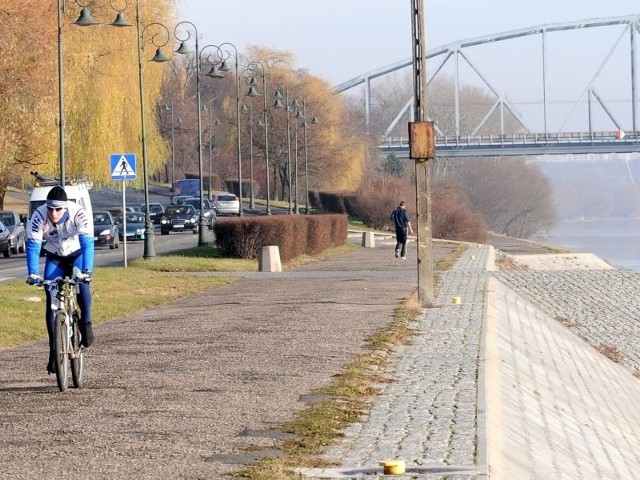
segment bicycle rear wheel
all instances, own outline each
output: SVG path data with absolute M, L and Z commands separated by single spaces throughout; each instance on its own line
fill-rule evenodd
M 66 351 L 67 331 L 65 323 L 65 313 L 61 312 L 57 312 L 55 316 L 55 328 L 56 350 L 55 354 L 56 372 L 56 378 L 58 387 L 61 392 L 67 390 L 69 382 L 68 370 L 69 366 L 69 359 Z
M 81 389 L 84 385 L 84 350 L 81 346 L 81 337 L 79 327 L 79 323 L 80 319 L 78 310 L 73 310 L 73 333 L 71 345 L 75 357 L 71 359 L 71 370 L 75 388 Z

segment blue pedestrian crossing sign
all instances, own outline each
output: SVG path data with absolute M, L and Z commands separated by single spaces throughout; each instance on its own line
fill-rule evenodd
M 136 154 L 110 154 L 111 180 L 132 180 L 136 179 Z

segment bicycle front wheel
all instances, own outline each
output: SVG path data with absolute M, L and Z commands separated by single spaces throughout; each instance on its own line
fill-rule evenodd
M 66 315 L 62 312 L 57 312 L 55 316 L 55 328 L 56 350 L 55 354 L 56 372 L 56 378 L 58 387 L 61 392 L 67 390 L 69 383 L 68 368 L 69 370 L 69 360 L 66 347 L 67 341 Z
M 75 388 L 83 388 L 84 384 L 84 350 L 81 345 L 81 337 L 79 327 L 79 312 L 74 309 L 73 316 L 73 333 L 71 341 L 71 347 L 73 351 L 73 357 L 71 360 L 71 370 Z

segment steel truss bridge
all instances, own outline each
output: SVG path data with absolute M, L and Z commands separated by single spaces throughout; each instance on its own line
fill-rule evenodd
M 436 125 L 436 155 L 441 157 L 631 153 L 640 152 L 640 133 L 638 129 L 639 90 L 637 42 L 640 38 L 640 15 L 625 16 L 543 25 L 453 42 L 427 52 L 428 86 L 441 75 L 453 82 L 453 96 L 447 124 L 433 111 L 430 96 L 429 117 Z M 351 91 L 364 85 L 365 122 L 369 130 L 373 112 L 373 81 L 413 66 L 410 58 L 366 73 L 334 87 L 336 93 Z M 397 135 L 398 127 L 413 119 L 414 98 L 409 98 L 387 127 L 380 142 L 380 150 L 385 153 L 394 153 L 400 157 L 408 157 L 408 138 Z M 493 98 L 493 104 L 470 125 L 461 92 L 470 78 Z M 490 68 L 497 56 L 503 61 L 496 74 L 489 76 L 483 66 Z M 570 70 L 568 60 L 577 60 L 585 65 L 581 72 Z M 567 45 L 577 45 L 577 50 L 566 54 Z M 520 95 L 530 100 L 520 102 L 513 99 Z M 499 77 L 505 72 L 510 72 L 506 81 Z M 483 59 L 478 63 L 473 55 Z M 519 79 L 514 73 L 522 71 Z

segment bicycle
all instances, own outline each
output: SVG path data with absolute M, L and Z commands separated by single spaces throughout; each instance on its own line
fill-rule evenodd
M 78 292 L 78 286 L 81 282 L 68 277 L 59 277 L 52 280 L 46 280 L 42 282 L 43 287 L 51 289 L 51 307 L 54 312 L 55 318 L 54 326 L 56 378 L 58 387 L 61 392 L 66 391 L 69 386 L 69 365 L 75 388 L 84 388 L 84 347 L 81 343 L 80 324 L 80 312 L 76 296 Z

